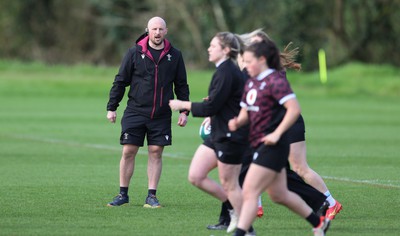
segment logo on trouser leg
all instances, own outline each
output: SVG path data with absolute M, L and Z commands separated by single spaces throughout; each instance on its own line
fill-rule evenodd
M 122 134 L 124 135 L 124 139 L 127 140 L 128 139 L 128 135 L 130 134 L 127 133 Z
M 169 138 L 169 135 L 165 135 L 165 138 L 168 142 Z

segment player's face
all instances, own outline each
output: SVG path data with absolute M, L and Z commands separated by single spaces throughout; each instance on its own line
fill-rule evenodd
M 249 51 L 245 51 L 243 55 L 243 61 L 248 73 L 250 76 L 251 77 L 255 77 L 259 75 L 264 69 L 266 69 L 265 59 L 263 57 L 259 58 L 254 57 L 254 53 Z
M 226 54 L 222 47 L 218 38 L 216 37 L 214 37 L 211 41 L 208 49 L 209 59 L 210 62 L 216 63 L 221 60 L 221 59 L 226 57 Z
M 165 24 L 164 21 L 160 20 L 155 20 L 151 22 L 150 22 L 148 26 L 148 33 L 150 42 L 156 46 L 160 46 L 163 42 L 167 33 L 167 29 Z

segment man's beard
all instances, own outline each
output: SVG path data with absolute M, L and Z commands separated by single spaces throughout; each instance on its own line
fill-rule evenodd
M 163 39 L 160 38 L 160 41 L 158 42 L 155 40 L 151 40 L 151 41 L 154 45 L 159 46 L 163 43 Z

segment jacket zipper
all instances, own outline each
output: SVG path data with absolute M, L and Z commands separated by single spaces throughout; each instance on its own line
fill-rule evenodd
M 155 87 L 153 99 L 153 107 L 151 115 L 151 119 L 155 118 L 154 117 L 156 106 L 157 91 L 158 81 L 158 65 L 163 57 L 164 57 L 165 53 L 164 51 L 163 51 L 160 56 L 157 63 L 152 59 L 153 63 L 155 63 L 156 70 L 155 75 Z M 163 87 L 161 87 L 161 91 L 160 104 L 162 104 Z M 151 56 L 150 58 L 152 58 Z
M 156 105 L 157 92 L 158 78 L 158 64 L 156 64 L 155 67 L 156 67 L 155 78 L 155 86 L 153 100 L 153 107 L 151 115 L 151 119 L 153 119 L 155 111 Z

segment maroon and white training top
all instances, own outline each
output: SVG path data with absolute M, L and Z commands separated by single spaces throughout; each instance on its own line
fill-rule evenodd
M 249 116 L 250 128 L 249 140 L 252 147 L 255 148 L 261 143 L 261 138 L 275 130 L 282 120 L 286 112 L 286 110 L 283 105 L 286 101 L 296 97 L 292 90 L 289 83 L 286 78 L 286 71 L 278 71 L 269 69 L 257 75 L 257 78 L 252 78 L 248 80 L 245 86 L 243 96 L 240 104 L 242 108 L 246 108 Z

